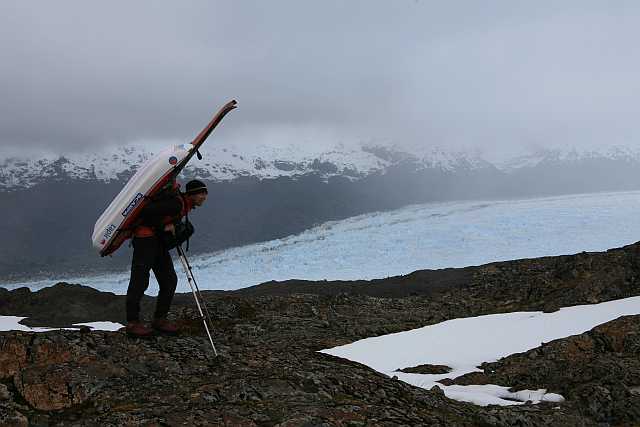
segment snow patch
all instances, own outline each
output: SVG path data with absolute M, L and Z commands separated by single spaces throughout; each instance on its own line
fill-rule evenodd
M 533 312 L 516 312 L 455 319 L 413 330 L 360 340 L 350 344 L 321 351 L 328 354 L 364 364 L 377 371 L 422 388 L 429 389 L 436 386 L 442 389 L 447 397 L 480 405 L 513 405 L 531 401 L 535 403 L 543 401 L 558 402 L 563 400 L 562 396 L 541 390 L 523 390 L 511 393 L 508 386 L 488 385 L 446 386 L 436 382 L 446 378 L 454 378 L 471 372 L 480 371 L 477 367 L 484 362 L 493 362 L 512 354 L 524 352 L 537 347 L 542 343 L 583 333 L 597 326 L 622 316 L 640 314 L 640 296 L 597 304 L 567 307 L 553 313 Z M 444 365 L 452 368 L 451 372 L 444 374 L 407 374 L 396 370 L 423 364 Z
M 14 331 L 37 332 L 44 332 L 62 329 L 73 330 L 80 329 L 81 326 L 87 326 L 93 330 L 110 331 L 116 331 L 125 326 L 118 323 L 110 322 L 106 321 L 74 324 L 72 328 L 60 328 L 38 327 L 31 327 L 18 323 L 22 320 L 27 318 L 25 317 L 9 316 L 0 316 L 0 331 Z

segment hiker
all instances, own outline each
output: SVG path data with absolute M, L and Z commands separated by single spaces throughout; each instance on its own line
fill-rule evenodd
M 157 331 L 174 335 L 178 330 L 175 324 L 166 319 L 177 285 L 177 277 L 169 250 L 173 246 L 167 242 L 172 239 L 180 241 L 180 237 L 176 236 L 176 225 L 192 210 L 204 203 L 208 193 L 205 184 L 198 180 L 191 180 L 186 185 L 185 192 L 181 193 L 175 183 L 167 196 L 153 200 L 141 211 L 141 223 L 134 229 L 132 238 L 133 252 L 130 280 L 126 297 L 127 334 L 140 337 L 149 336 L 154 332 L 140 320 L 140 302 L 149 284 L 150 271 L 152 269 L 159 285 L 159 289 L 154 316 L 151 327 Z

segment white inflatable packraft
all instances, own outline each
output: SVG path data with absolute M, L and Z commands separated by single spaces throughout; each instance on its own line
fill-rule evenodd
M 119 248 L 123 242 L 130 238 L 136 225 L 139 214 L 149 199 L 156 194 L 177 176 L 213 130 L 226 114 L 237 106 L 236 101 L 231 101 L 224 106 L 220 110 L 194 140 L 189 144 L 175 145 L 164 150 L 142 165 L 98 219 L 94 227 L 92 237 L 92 243 L 101 256 L 109 255 Z

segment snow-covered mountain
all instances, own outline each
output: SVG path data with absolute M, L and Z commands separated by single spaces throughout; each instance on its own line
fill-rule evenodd
M 464 172 L 486 169 L 512 174 L 520 171 L 549 166 L 576 165 L 582 162 L 615 161 L 640 167 L 640 148 L 617 146 L 595 149 L 578 149 L 570 147 L 541 149 L 518 155 L 507 160 L 489 161 L 480 154 L 429 147 L 408 149 L 392 146 L 371 144 L 351 145 L 338 144 L 332 147 L 302 146 L 291 144 L 277 147 L 264 145 L 213 145 L 202 151 L 205 158 L 201 161 L 194 159 L 184 172 L 185 176 L 217 182 L 230 181 L 240 177 L 254 177 L 260 179 L 269 179 L 281 177 L 297 177 L 312 174 L 324 177 L 342 176 L 354 181 L 375 173 L 384 173 L 390 168 L 401 166 L 413 171 L 426 170 L 449 172 Z M 139 145 L 124 147 L 111 147 L 98 152 L 59 155 L 23 156 L 3 156 L 0 151 L 0 190 L 28 188 L 43 182 L 70 179 L 74 180 L 107 182 L 127 179 L 147 160 L 155 154 L 153 149 Z
M 203 179 L 209 186 L 210 202 L 197 211 L 198 238 L 193 240 L 192 249 L 196 252 L 217 250 L 280 238 L 301 232 L 323 222 L 338 220 L 370 212 L 385 211 L 419 203 L 460 200 L 485 200 L 613 191 L 640 191 L 640 151 L 628 148 L 582 151 L 569 149 L 540 151 L 502 163 L 489 162 L 479 154 L 428 148 L 410 150 L 381 145 L 314 147 L 309 145 L 272 147 L 255 145 L 238 146 L 213 144 L 203 151 L 204 160 L 192 160 L 181 181 L 195 177 Z M 96 270 L 95 255 L 87 240 L 96 219 L 138 167 L 154 153 L 136 146 L 92 153 L 22 158 L 0 156 L 0 206 L 6 207 L 0 227 L 4 245 L 0 245 L 0 276 L 28 276 L 35 272 Z M 128 265 L 129 259 L 116 256 L 98 265 L 106 271 Z
M 431 148 L 409 152 L 397 148 L 372 145 L 346 146 L 341 144 L 330 148 L 305 147 L 303 151 L 296 145 L 276 147 L 252 145 L 248 147 L 228 146 L 213 146 L 202 152 L 206 157 L 201 161 L 193 160 L 184 172 L 186 176 L 215 181 L 228 181 L 247 175 L 261 179 L 298 176 L 313 174 L 329 177 L 338 175 L 356 179 L 402 164 L 407 165 L 417 170 L 427 168 L 449 171 L 475 169 L 492 166 L 477 155 Z M 142 164 L 154 155 L 153 151 L 140 146 L 110 148 L 101 152 L 61 155 L 49 155 L 36 158 L 18 157 L 0 158 L 0 189 L 8 190 L 20 188 L 27 188 L 48 180 L 59 180 L 67 178 L 78 180 L 94 180 L 106 182 L 127 178 Z
M 608 146 L 610 147 L 592 148 L 558 147 L 537 149 L 525 154 L 517 155 L 512 158 L 495 163 L 495 166 L 499 169 L 506 172 L 513 172 L 520 169 L 534 168 L 539 166 L 548 165 L 568 165 L 588 161 L 601 161 L 605 160 L 614 161 L 620 161 L 640 165 L 640 148 L 627 146 Z

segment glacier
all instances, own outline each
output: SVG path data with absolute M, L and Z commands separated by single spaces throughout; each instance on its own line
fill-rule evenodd
M 391 211 L 361 215 L 344 220 L 324 223 L 302 233 L 275 240 L 189 257 L 200 289 L 232 290 L 251 286 L 272 280 L 303 279 L 310 280 L 349 280 L 382 278 L 409 273 L 416 270 L 467 266 L 514 259 L 569 254 L 585 251 L 601 251 L 635 242 L 640 234 L 640 192 L 615 192 L 513 200 L 471 201 L 419 204 Z M 63 281 L 91 286 L 97 289 L 122 294 L 126 293 L 129 277 L 128 271 L 103 275 L 78 277 L 58 275 L 39 281 L 0 284 L 9 289 L 25 286 L 35 290 Z M 176 259 L 176 269 L 179 279 L 178 292 L 189 292 L 190 288 Z M 158 286 L 152 278 L 148 293 L 155 294 Z

